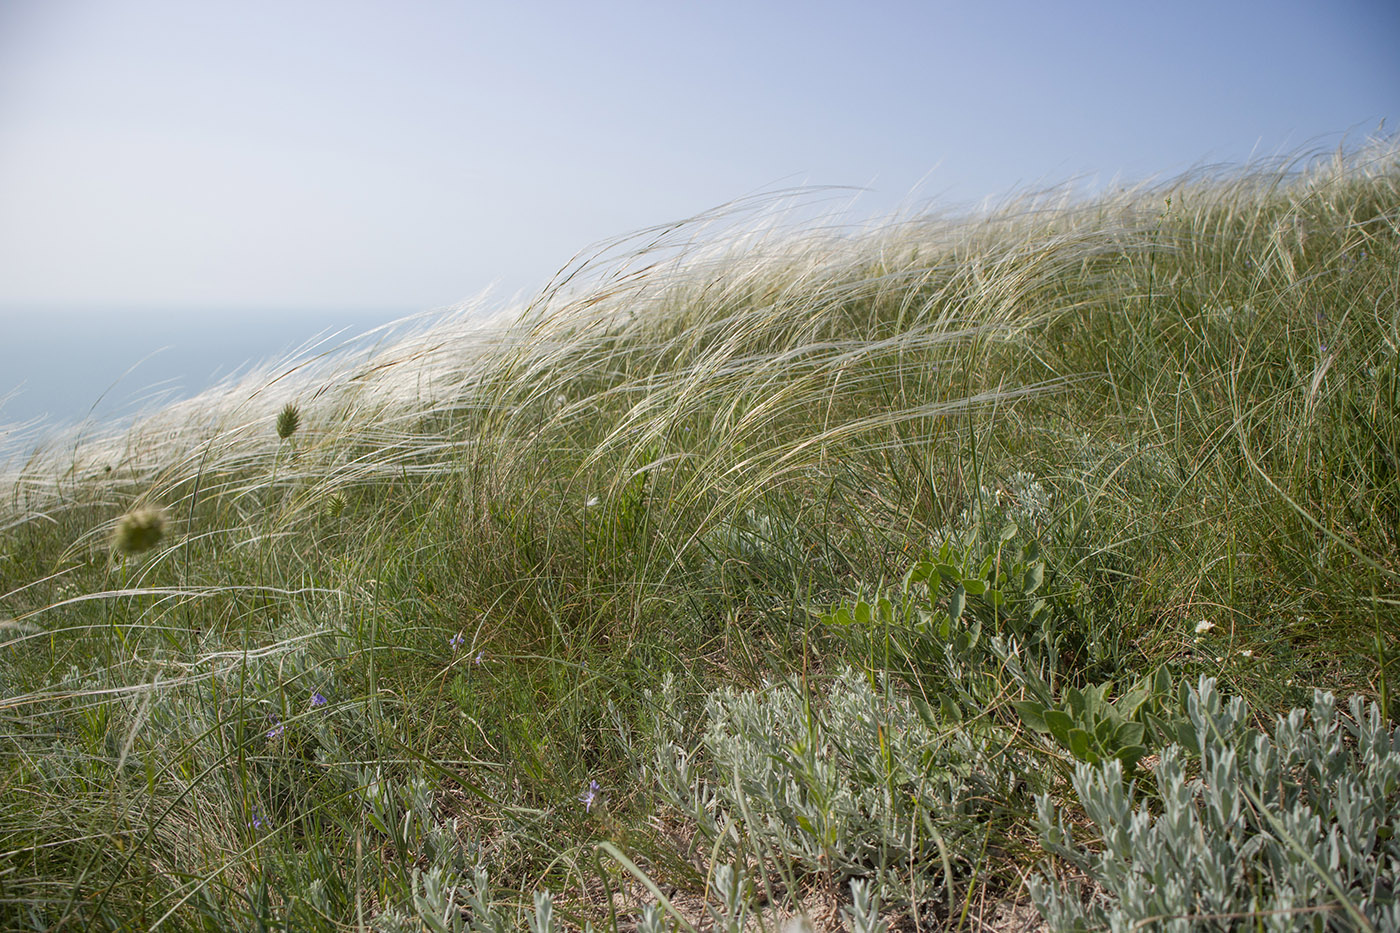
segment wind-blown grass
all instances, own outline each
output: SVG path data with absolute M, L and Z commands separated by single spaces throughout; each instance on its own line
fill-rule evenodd
M 870 898 L 919 922 L 969 923 L 979 904 L 1029 900 L 1022 881 L 1045 856 L 1029 828 L 1041 793 L 1074 808 L 1074 760 L 1148 761 L 1171 741 L 1179 685 L 1211 675 L 1266 717 L 1312 700 L 1312 687 L 1371 695 L 1392 723 L 1400 508 L 1400 160 L 1391 141 L 1329 157 L 1214 171 L 1108 195 L 1031 194 L 971 216 L 911 215 L 857 230 L 795 225 L 753 203 L 633 237 L 573 263 L 527 307 L 509 316 L 449 315 L 384 330 L 332 356 L 266 368 L 108 433 L 94 427 L 51 441 L 5 477 L 0 519 L 0 705 L 6 747 L 0 790 L 0 906 L 7 928 L 489 928 L 533 922 L 743 925 L 803 910 L 820 922 L 874 923 Z M 116 529 L 158 507 L 165 525 L 150 551 L 110 549 Z M 1054 727 L 1059 709 L 1090 724 L 1085 743 Z M 1158 668 L 1151 689 L 1110 704 Z

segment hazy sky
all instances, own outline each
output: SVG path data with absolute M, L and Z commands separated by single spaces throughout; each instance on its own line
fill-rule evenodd
M 0 307 L 422 309 L 451 304 L 496 283 L 498 297 L 538 286 L 577 250 L 595 240 L 688 215 L 752 192 L 797 184 L 869 186 L 863 208 L 883 212 L 911 194 L 961 203 L 1078 175 L 1129 179 L 1348 139 L 1357 142 L 1400 111 L 1400 3 L 1385 2 L 841 2 L 358 2 L 354 0 L 0 0 Z

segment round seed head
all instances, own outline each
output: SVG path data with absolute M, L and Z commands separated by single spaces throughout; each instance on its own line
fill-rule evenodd
M 300 423 L 300 414 L 298 409 L 293 403 L 288 403 L 282 410 L 277 419 L 276 426 L 277 433 L 280 439 L 285 440 L 295 433 Z
M 166 520 L 162 510 L 153 506 L 143 506 L 128 513 L 119 520 L 113 536 L 113 548 L 124 555 L 132 555 L 146 551 L 156 546 L 164 535 L 166 528 Z

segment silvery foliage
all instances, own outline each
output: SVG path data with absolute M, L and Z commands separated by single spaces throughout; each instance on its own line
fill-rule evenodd
M 742 869 L 726 864 L 717 866 L 714 873 L 713 888 L 720 904 L 707 907 L 713 923 L 713 930 L 729 933 L 743 933 L 748 923 L 750 915 L 749 884 Z
M 978 489 L 978 496 L 962 511 L 952 525 L 943 529 L 942 538 L 957 546 L 965 548 L 976 543 L 987 530 L 998 530 L 1009 522 L 1020 529 L 1037 533 L 1044 531 L 1049 525 L 1053 517 L 1054 494 L 1032 472 L 1022 470 L 1007 476 L 1003 489 L 981 485 Z
M 1400 727 L 1388 732 L 1377 707 L 1352 698 L 1349 717 L 1337 713 L 1333 694 L 1315 691 L 1311 715 L 1299 708 L 1276 721 L 1272 736 L 1248 728 L 1246 703 L 1237 698 L 1223 702 L 1213 679 L 1205 678 L 1189 693 L 1180 742 L 1165 749 L 1155 772 L 1161 812 L 1155 817 L 1139 798 L 1134 784 L 1125 785 L 1118 761 L 1076 767 L 1073 785 L 1081 804 L 1103 837 L 1100 852 L 1077 845 L 1047 795 L 1038 798 L 1038 826 L 1046 849 L 1072 862 L 1101 888 L 1087 907 L 1072 893 L 1044 877 L 1031 880 L 1032 899 L 1053 931 L 1133 930 L 1152 917 L 1164 930 L 1232 929 L 1248 914 L 1250 925 L 1269 930 L 1356 929 L 1362 916 L 1378 930 L 1400 930 Z
M 862 673 L 847 669 L 809 701 L 800 683 L 782 683 L 765 690 L 720 689 L 707 696 L 699 748 L 688 749 L 679 742 L 680 724 L 672 719 L 657 739 L 656 778 L 670 803 L 694 821 L 704 838 L 717 841 L 735 823 L 760 849 L 813 873 L 831 872 L 837 879 L 867 876 L 885 867 L 928 871 L 942 881 L 940 845 L 955 851 L 965 831 L 986 821 L 985 802 L 1007 797 L 1019 770 L 1015 755 L 986 730 L 961 729 L 945 735 L 919 714 L 911 702 L 882 683 L 875 688 Z M 664 680 L 660 708 L 675 709 L 674 683 Z
M 375 918 L 375 927 L 388 933 L 428 930 L 434 933 L 502 933 L 518 928 L 513 914 L 508 918 L 493 901 L 487 872 L 480 864 L 471 867 L 459 839 L 456 820 L 444 821 L 438 818 L 433 802 L 431 783 L 419 777 L 400 785 L 377 772 L 360 774 L 360 793 L 369 823 L 393 843 L 399 854 L 428 862 L 428 868 L 412 870 L 409 903 L 387 909 Z M 548 931 L 552 922 L 552 899 L 547 892 L 538 892 L 535 914 L 525 913 L 532 929 L 542 921 Z M 542 895 L 544 899 L 543 914 L 540 907 Z
M 389 933 L 420 933 L 425 930 L 434 933 L 508 933 L 519 928 L 514 912 L 509 917 L 493 902 L 487 872 L 479 866 L 469 873 L 459 871 L 437 862 L 426 870 L 414 869 L 411 878 L 411 904 L 387 909 L 374 919 L 374 928 Z M 534 893 L 535 912 L 525 911 L 527 924 L 534 933 L 551 933 L 555 927 L 552 915 L 553 897 L 547 890 Z
M 554 933 L 555 925 L 552 912 L 553 904 L 552 894 L 547 889 L 534 892 L 533 898 L 535 906 L 534 913 L 527 915 L 528 925 L 531 933 Z
M 432 784 L 421 778 L 412 778 L 405 784 L 396 784 L 376 773 L 372 776 L 362 771 L 360 793 L 368 811 L 366 815 L 371 825 L 390 840 L 401 853 L 411 853 L 446 871 L 461 870 L 463 866 L 457 838 L 455 821 L 445 823 L 437 818 L 432 796 Z
M 667 933 L 666 915 L 664 909 L 656 904 L 647 904 L 642 906 L 640 918 L 637 923 L 637 933 Z
M 887 933 L 889 924 L 879 917 L 880 900 L 878 895 L 867 880 L 854 879 L 849 883 L 852 896 L 852 907 L 841 910 L 846 917 L 852 933 Z
M 700 543 L 710 570 L 717 572 L 732 584 L 741 584 L 768 579 L 786 579 L 793 567 L 805 565 L 811 557 L 801 543 L 806 537 L 801 527 L 783 519 L 755 509 L 747 509 L 718 524 L 703 535 Z
M 1009 496 L 1006 505 L 1007 516 L 1018 525 L 1025 528 L 1043 529 L 1052 517 L 1051 511 L 1053 496 L 1033 474 L 1027 471 L 1018 471 L 1010 476 L 1007 481 Z

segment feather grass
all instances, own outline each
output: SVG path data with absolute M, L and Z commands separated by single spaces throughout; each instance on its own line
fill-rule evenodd
M 1009 533 L 1047 555 L 1046 589 L 1071 636 L 1057 669 L 1071 686 L 1129 680 L 1162 664 L 1180 677 L 1221 676 L 1264 712 L 1282 711 L 1312 685 L 1383 693 L 1397 648 L 1386 620 L 1398 597 L 1400 164 L 1393 139 L 1348 151 L 1224 169 L 1092 196 L 1069 187 L 1017 195 L 970 215 L 905 214 L 855 228 L 822 214 L 833 191 L 750 200 L 584 251 L 526 306 L 490 316 L 473 305 L 397 323 L 343 345 L 267 365 L 119 426 L 85 425 L 44 442 L 0 476 L 0 708 L 8 749 L 0 785 L 0 912 L 7 927 L 306 928 L 464 922 L 467 915 L 540 922 L 531 891 L 549 885 L 557 917 L 615 925 L 630 907 L 599 901 L 592 886 L 660 899 L 682 925 L 706 922 L 711 865 L 691 845 L 700 830 L 662 800 L 652 770 L 660 719 L 696 724 L 702 698 L 792 683 L 811 736 L 826 736 L 837 677 L 922 678 L 872 651 L 854 652 L 821 620 L 832 605 L 885 592 L 920 556 Z M 935 922 L 985 888 L 1015 898 L 1038 850 L 1014 829 L 1032 810 L 1025 787 L 1005 799 L 995 839 L 958 826 L 880 827 L 885 837 L 940 841 L 934 876 L 882 847 L 873 896 Z M 748 824 L 768 810 L 729 773 L 715 777 L 740 798 L 716 847 L 791 914 L 835 910 L 847 888 L 821 864 L 864 865 L 858 852 L 784 851 L 776 840 L 803 836 Z M 938 736 L 959 734 L 1031 762 L 1024 784 L 1071 803 L 1067 760 L 1004 718 L 1020 687 L 1004 671 L 971 721 L 936 720 Z M 166 522 L 156 546 L 115 561 L 106 545 L 127 514 L 158 501 Z M 883 717 L 923 708 L 893 694 L 872 718 L 871 757 L 889 753 Z M 889 761 L 853 761 L 850 774 L 889 785 Z M 694 735 L 671 731 L 666 741 L 703 757 Z M 817 760 L 801 779 L 821 786 Z

